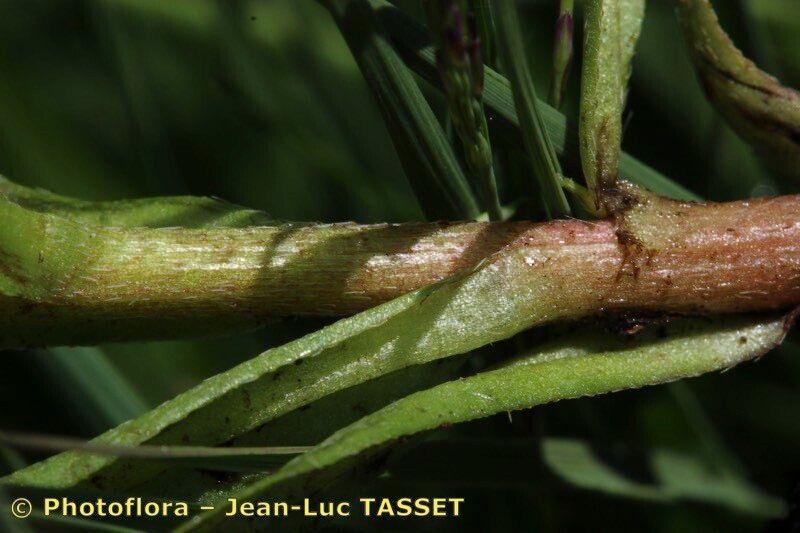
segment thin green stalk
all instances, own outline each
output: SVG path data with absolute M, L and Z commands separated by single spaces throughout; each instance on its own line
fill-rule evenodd
M 562 171 L 546 126 L 539 110 L 539 105 L 525 55 L 516 9 L 515 0 L 498 0 L 495 5 L 496 13 L 498 51 L 511 82 L 515 105 L 520 123 L 526 151 L 531 159 L 533 174 L 538 181 L 543 202 L 551 218 L 563 218 L 570 215 L 571 211 L 561 186 L 560 179 Z
M 425 4 L 428 22 L 437 50 L 437 64 L 448 106 L 449 116 L 462 143 L 466 162 L 481 190 L 484 204 L 491 220 L 502 220 L 502 211 L 497 189 L 490 138 L 482 101 L 483 79 L 483 64 L 481 42 L 477 30 L 474 13 L 467 12 L 465 0 L 427 0 Z

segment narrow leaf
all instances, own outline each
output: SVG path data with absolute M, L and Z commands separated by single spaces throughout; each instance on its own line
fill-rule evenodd
M 727 317 L 713 320 L 687 320 L 670 324 L 666 338 L 650 337 L 631 344 L 624 344 L 595 329 L 579 331 L 497 369 L 435 387 L 406 397 L 339 431 L 313 449 L 293 460 L 273 475 L 247 486 L 233 496 L 243 501 L 254 500 L 269 492 L 273 495 L 287 491 L 296 496 L 312 489 L 321 481 L 327 482 L 350 467 L 352 462 L 404 437 L 442 426 L 557 401 L 658 384 L 728 368 L 764 354 L 782 342 L 793 318 L 775 317 L 765 322 L 763 317 Z M 221 517 L 222 505 L 187 521 L 180 531 L 210 529 Z
M 622 114 L 626 97 L 626 90 L 635 44 L 638 39 L 644 14 L 644 0 L 588 0 L 585 4 L 585 31 L 579 127 L 580 148 L 583 171 L 587 184 L 594 195 L 596 208 L 602 212 L 615 212 L 619 207 L 614 204 L 616 183 L 619 176 L 622 133 Z
M 93 225 L 123 226 L 132 227 L 171 227 L 180 226 L 189 228 L 212 227 L 241 227 L 257 225 L 267 225 L 276 222 L 268 214 L 236 205 L 217 198 L 188 196 L 158 197 L 111 201 L 86 201 L 58 195 L 40 188 L 30 188 L 20 185 L 0 176 L 0 196 L 27 209 L 66 217 Z
M 391 135 L 407 177 L 428 219 L 452 220 L 477 218 L 479 211 L 471 190 L 445 134 L 408 69 L 396 53 L 374 12 L 373 8 L 367 0 L 329 0 L 324 2 L 335 19 L 375 97 Z
M 524 140 L 525 149 L 531 159 L 533 173 L 538 181 L 543 202 L 551 218 L 563 218 L 570 214 L 570 208 L 560 184 L 561 168 L 543 118 L 539 109 L 539 104 L 524 52 L 525 48 L 522 39 L 516 9 L 515 0 L 498 0 L 495 5 L 496 13 L 498 51 L 510 80 L 516 109 Z
M 437 86 L 441 83 L 436 68 L 434 49 L 424 28 L 386 0 L 370 0 L 390 36 L 410 68 L 429 82 Z M 491 117 L 490 125 L 495 133 L 502 136 L 505 142 L 523 148 L 520 126 L 510 85 L 507 79 L 492 69 L 487 67 L 484 74 L 484 102 Z M 581 169 L 577 129 L 568 123 L 564 115 L 540 100 L 538 108 L 556 151 L 569 166 L 568 172 L 580 173 Z M 620 162 L 620 174 L 627 179 L 644 186 L 651 191 L 677 199 L 699 200 L 697 195 L 629 155 L 623 151 Z
M 764 493 L 749 483 L 738 478 L 715 472 L 698 459 L 668 450 L 656 450 L 651 456 L 651 467 L 658 482 L 664 489 L 666 493 L 680 499 L 704 502 L 724 506 L 730 509 L 758 516 L 776 518 L 782 516 L 786 510 L 786 504 L 779 499 Z
M 593 490 L 620 497 L 653 501 L 667 501 L 671 499 L 669 495 L 659 487 L 632 480 L 619 473 L 599 459 L 594 453 L 587 442 L 573 439 L 564 439 L 549 437 L 542 441 L 542 457 L 545 463 L 562 479 L 572 485 L 586 489 Z

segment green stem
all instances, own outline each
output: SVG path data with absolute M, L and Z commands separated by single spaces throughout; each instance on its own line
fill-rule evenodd
M 354 313 L 470 269 L 494 256 L 523 253 L 530 284 L 560 300 L 558 317 L 571 319 L 609 309 L 646 309 L 680 312 L 711 311 L 720 312 L 781 307 L 799 302 L 797 269 L 800 261 L 800 197 L 790 196 L 771 199 L 706 205 L 676 204 L 629 212 L 623 234 L 638 241 L 639 253 L 620 244 L 612 221 L 533 223 L 308 224 L 200 229 L 95 226 L 46 213 L 31 211 L 4 199 L 0 204 L 0 347 L 76 344 L 207 335 L 255 327 L 277 317 L 303 315 L 338 315 Z M 569 299 L 560 291 L 563 284 L 570 284 Z
M 777 79 L 763 71 L 752 61 L 745 57 L 722 28 L 711 3 L 707 0 L 675 0 L 679 20 L 699 78 L 710 101 L 738 135 L 755 148 L 766 164 L 780 174 L 800 180 L 800 93 L 793 89 L 783 86 Z

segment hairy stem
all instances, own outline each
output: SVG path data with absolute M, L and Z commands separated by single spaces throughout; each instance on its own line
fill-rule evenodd
M 680 24 L 700 81 L 710 101 L 738 135 L 752 145 L 768 166 L 779 173 L 795 179 L 800 179 L 800 93 L 791 88 L 783 86 L 778 80 L 761 70 L 752 61 L 745 57 L 722 28 L 709 0 L 675 0 L 676 8 Z
M 10 347 L 166 338 L 215 333 L 254 327 L 276 317 L 303 315 L 342 315 L 357 312 L 470 268 L 495 254 L 519 256 L 536 289 L 560 300 L 558 314 L 541 320 L 577 318 L 605 311 L 644 310 L 681 313 L 728 312 L 782 308 L 800 303 L 800 195 L 722 204 L 661 203 L 631 212 L 620 229 L 612 219 L 589 223 L 575 220 L 546 223 L 514 222 L 507 223 L 311 224 L 199 229 L 100 227 L 41 212 L 34 212 L 6 200 L 0 204 L 0 346 Z

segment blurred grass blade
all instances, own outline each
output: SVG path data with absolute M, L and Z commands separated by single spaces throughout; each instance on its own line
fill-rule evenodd
M 462 0 L 426 0 L 425 5 L 429 27 L 437 47 L 437 66 L 442 81 L 450 118 L 462 143 L 466 163 L 481 191 L 484 205 L 491 220 L 503 220 L 494 169 L 490 138 L 482 101 L 483 81 L 483 64 L 481 42 L 477 30 L 474 14 L 466 11 L 466 2 Z
M 626 98 L 626 89 L 636 42 L 640 33 L 644 12 L 644 0 L 588 0 L 585 4 L 585 29 L 579 127 L 580 148 L 583 172 L 588 186 L 594 195 L 596 208 L 602 212 L 614 212 L 619 208 L 615 204 L 615 190 L 620 171 L 620 159 L 622 135 L 622 114 Z
M 543 460 L 554 473 L 569 484 L 581 488 L 598 491 L 611 495 L 632 499 L 639 499 L 649 501 L 670 501 L 670 496 L 660 486 L 642 483 L 628 478 L 616 471 L 597 457 L 587 442 L 575 439 L 565 439 L 548 437 L 543 440 L 541 452 Z
M 28 464 L 23 457 L 15 450 L 6 446 L 0 445 L 0 467 L 4 473 L 9 472 L 23 468 Z
M 414 20 L 385 0 L 370 0 L 384 26 L 410 68 L 429 82 L 437 86 L 441 84 L 436 68 L 435 53 L 426 31 Z M 520 134 L 520 125 L 509 81 L 493 69 L 486 67 L 484 74 L 484 103 L 491 118 L 490 125 L 493 131 L 502 137 L 505 142 L 523 149 L 524 143 Z M 582 172 L 576 128 L 568 124 L 565 116 L 539 99 L 538 106 L 542 120 L 557 153 L 563 156 L 562 161 L 569 166 L 566 173 L 576 175 Z M 623 177 L 645 187 L 649 190 L 675 199 L 698 200 L 698 196 L 681 185 L 639 161 L 632 156 L 623 152 L 620 161 L 620 172 Z
M 785 505 L 781 500 L 766 494 L 757 487 L 709 469 L 708 465 L 689 455 L 658 448 L 650 453 L 650 461 L 657 483 L 653 484 L 639 482 L 623 476 L 596 456 L 587 442 L 573 439 L 547 438 L 542 443 L 542 455 L 545 462 L 558 476 L 575 486 L 625 498 L 659 502 L 672 502 L 676 500 L 686 500 L 720 505 L 739 512 L 764 517 L 779 517 L 785 510 Z
M 561 105 L 571 71 L 574 50 L 574 0 L 560 0 L 559 13 L 555 26 L 553 49 L 553 76 L 551 94 L 551 102 L 557 110 Z
M 800 93 L 790 88 L 782 86 L 778 80 L 761 70 L 751 61 L 744 56 L 721 27 L 711 4 L 708 0 L 678 0 L 676 4 L 680 23 L 700 80 L 710 101 L 738 135 L 752 146 L 767 165 L 777 172 L 795 179 L 800 179 Z
M 71 404 L 74 411 L 80 415 L 80 420 L 88 425 L 88 431 L 96 433 L 108 429 L 138 416 L 147 411 L 149 407 L 145 401 L 99 348 L 73 348 L 61 347 L 33 353 L 43 371 L 60 391 L 62 401 Z
M 485 64 L 494 68 L 496 61 L 496 32 L 492 4 L 490 0 L 468 0 L 469 9 L 474 15 L 476 23 L 476 27 L 480 38 L 481 51 Z
M 706 462 L 711 465 L 719 472 L 731 477 L 743 477 L 745 470 L 737 457 L 727 446 L 722 437 L 689 385 L 683 382 L 677 382 L 670 385 L 669 390 L 686 420 L 696 436 Z
M 525 49 L 517 16 L 515 0 L 498 0 L 495 4 L 496 15 L 498 52 L 510 80 L 516 109 L 523 136 L 526 151 L 531 159 L 533 174 L 538 181 L 543 202 L 551 218 L 563 218 L 571 214 L 570 208 L 560 184 L 561 168 L 558 160 L 544 120 L 539 110 L 539 105 L 525 55 Z
M 711 471 L 704 463 L 696 458 L 677 453 L 670 450 L 655 450 L 650 458 L 651 466 L 657 481 L 667 493 L 682 499 L 722 505 L 736 511 L 763 517 L 778 518 L 786 512 L 786 506 L 784 502 L 763 492 L 758 488 L 737 478 Z
M 327 483 L 360 460 L 402 438 L 449 424 L 464 422 L 502 412 L 528 408 L 556 401 L 663 383 L 678 379 L 726 369 L 764 354 L 782 342 L 793 318 L 775 317 L 770 319 L 735 316 L 706 320 L 684 320 L 668 325 L 665 337 L 653 331 L 637 342 L 624 342 L 599 328 L 588 328 L 575 332 L 493 370 L 444 384 L 407 396 L 339 431 L 311 450 L 293 460 L 273 475 L 258 481 L 229 496 L 245 501 L 257 499 L 266 493 L 276 496 L 284 491 L 294 494 L 311 491 L 321 483 Z M 212 528 L 223 510 L 221 506 L 216 510 L 204 513 L 186 522 L 181 531 Z
M 452 220 L 477 218 L 479 210 L 467 180 L 439 123 L 408 69 L 396 53 L 367 0 L 326 0 L 325 4 L 336 21 L 376 99 L 388 128 L 406 174 L 427 218 Z

